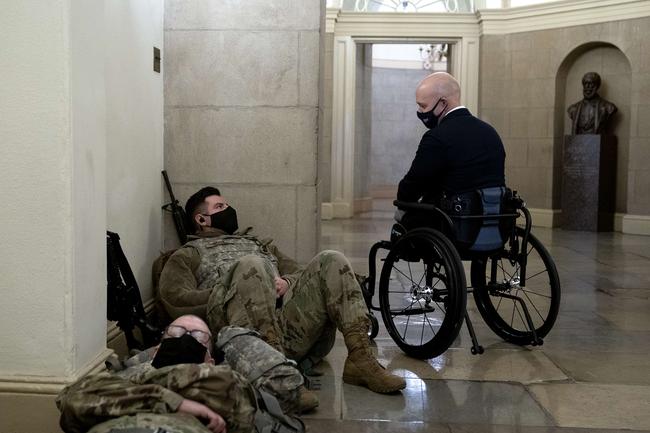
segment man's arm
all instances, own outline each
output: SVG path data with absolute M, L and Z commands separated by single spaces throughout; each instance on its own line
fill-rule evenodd
M 169 259 L 165 265 L 160 277 L 160 283 L 159 294 L 161 302 L 170 316 L 176 318 L 185 314 L 193 314 L 203 318 L 206 314 L 206 306 L 212 289 L 198 290 L 195 273 L 200 263 L 200 254 L 195 248 L 183 247 L 176 251 Z
M 437 183 L 444 168 L 445 154 L 445 149 L 441 142 L 431 133 L 427 132 L 423 137 L 420 143 L 414 159 L 409 170 L 399 184 L 397 195 L 397 200 L 407 202 L 415 202 L 418 200 Z
M 154 413 L 167 413 L 176 412 L 183 401 L 183 397 L 159 385 L 153 384 L 138 385 L 109 373 L 102 373 L 97 375 L 88 376 L 65 388 L 56 399 L 57 406 L 61 412 L 60 424 L 65 433 L 83 433 L 93 426 L 111 418 L 145 412 Z
M 302 269 L 298 263 L 294 260 L 280 251 L 275 245 L 269 244 L 267 247 L 269 252 L 277 258 L 278 262 L 278 269 L 281 277 L 286 280 L 291 287 L 295 284 Z

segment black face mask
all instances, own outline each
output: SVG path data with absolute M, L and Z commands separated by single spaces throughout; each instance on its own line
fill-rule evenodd
M 237 216 L 236 212 L 234 208 L 230 206 L 220 212 L 209 215 L 211 218 L 211 227 L 222 230 L 228 234 L 233 234 L 238 228 Z
M 430 111 L 426 112 L 417 112 L 417 116 L 423 123 L 427 128 L 432 129 L 437 127 L 439 121 L 439 117 L 434 115 L 434 111 L 442 99 L 439 99 Z
M 193 337 L 189 333 L 177 338 L 167 338 L 163 339 L 154 358 L 151 363 L 154 368 L 159 368 L 171 365 L 192 363 L 196 364 L 204 362 L 207 349 Z

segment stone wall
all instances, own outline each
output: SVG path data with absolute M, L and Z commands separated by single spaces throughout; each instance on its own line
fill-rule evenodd
M 562 77 L 579 58 L 583 54 L 594 48 L 612 46 L 619 50 L 629 63 L 629 109 L 625 103 L 616 103 L 625 110 L 629 110 L 627 127 L 620 119 L 616 129 L 628 128 L 628 144 L 621 143 L 626 131 L 620 131 L 619 145 L 628 149 L 626 203 L 619 203 L 619 210 L 623 208 L 630 214 L 650 215 L 650 140 L 650 58 L 647 54 L 650 47 L 650 18 L 637 19 L 548 30 L 500 35 L 489 35 L 481 37 L 480 90 L 480 116 L 495 126 L 502 137 L 507 151 L 506 167 L 507 182 L 522 193 L 532 208 L 559 209 L 561 192 L 561 136 L 564 131 L 566 93 L 562 87 Z M 616 65 L 601 61 L 602 70 L 609 70 Z M 611 58 L 611 52 L 604 57 L 596 52 L 593 59 Z M 570 82 L 565 88 L 575 92 Z M 612 76 L 619 75 L 620 71 L 612 70 Z M 628 77 L 623 72 L 622 81 Z M 622 169 L 618 176 L 625 175 Z
M 273 236 L 281 249 L 302 261 L 308 260 L 316 251 L 319 237 L 317 190 L 317 164 L 320 32 L 325 3 L 318 0 L 283 0 L 272 2 L 253 0 L 242 2 L 217 2 L 205 0 L 167 0 L 165 6 L 165 164 L 181 201 L 204 185 L 216 185 L 238 212 L 241 227 L 254 226 L 257 232 Z M 164 241 L 167 246 L 173 245 L 176 236 L 168 230 Z
M 372 140 L 370 158 L 370 179 L 371 189 L 376 191 L 394 187 L 398 184 L 409 168 L 418 146 L 420 140 L 426 129 L 416 115 L 415 91 L 418 84 L 429 72 L 424 70 L 380 68 L 373 68 L 372 113 Z

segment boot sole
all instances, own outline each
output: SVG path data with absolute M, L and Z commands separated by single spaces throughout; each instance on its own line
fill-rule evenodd
M 385 394 L 392 393 L 405 389 L 406 384 L 401 384 L 395 387 L 389 388 L 379 388 L 370 384 L 366 381 L 359 378 L 355 376 L 349 376 L 343 375 L 343 381 L 348 384 L 365 387 L 374 392 L 379 393 Z

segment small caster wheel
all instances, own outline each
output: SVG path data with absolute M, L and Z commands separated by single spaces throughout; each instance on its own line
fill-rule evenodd
M 379 324 L 377 319 L 372 313 L 368 315 L 371 322 L 371 324 L 370 328 L 368 332 L 369 339 L 372 340 L 378 335 L 379 329 Z
M 475 347 L 471 347 L 471 353 L 472 355 L 476 355 L 477 353 L 477 351 Z
M 539 338 L 537 341 L 537 345 L 542 346 L 544 343 L 543 339 Z
M 483 346 L 478 346 L 478 354 L 482 354 L 484 353 L 484 349 Z

